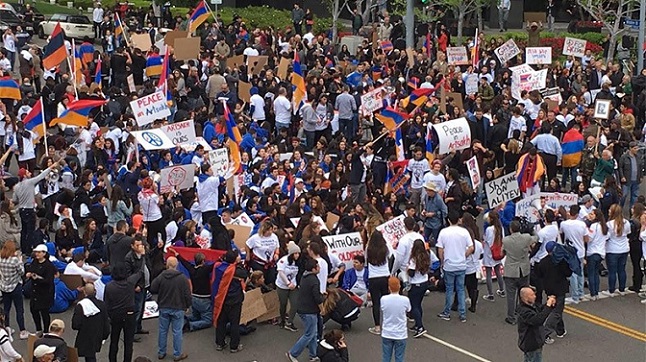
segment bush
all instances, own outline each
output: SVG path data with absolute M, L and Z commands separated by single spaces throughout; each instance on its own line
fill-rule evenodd
M 604 42 L 606 35 L 599 33 L 591 32 L 579 34 L 565 33 L 556 33 L 545 31 L 541 32 L 540 46 L 548 47 L 552 47 L 554 57 L 562 52 L 564 40 L 567 37 L 582 39 L 587 41 L 586 49 L 590 49 L 595 55 L 603 51 L 603 49 L 600 44 Z M 528 32 L 508 32 L 506 33 L 486 36 L 487 45 L 493 39 L 503 38 L 504 40 L 513 39 L 519 48 L 523 50 L 526 46 L 528 39 Z

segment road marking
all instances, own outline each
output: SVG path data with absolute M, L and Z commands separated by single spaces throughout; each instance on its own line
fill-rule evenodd
M 610 321 L 594 315 L 581 311 L 581 310 L 566 306 L 564 310 L 566 313 L 602 327 L 609 329 L 616 332 L 638 340 L 646 343 L 646 333 L 641 332 L 619 324 Z
M 447 342 L 435 337 L 428 334 L 423 334 L 422 336 L 443 345 L 454 350 L 472 358 L 481 362 L 491 362 L 491 361 L 461 348 Z

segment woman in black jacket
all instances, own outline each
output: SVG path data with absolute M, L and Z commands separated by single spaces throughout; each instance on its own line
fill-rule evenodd
M 351 299 L 347 292 L 337 288 L 332 289 L 328 287 L 326 298 L 322 304 L 321 313 L 324 323 L 331 319 L 340 324 L 343 330 L 347 330 L 351 328 L 351 322 L 357 319 L 360 313 L 360 307 L 355 301 Z
M 31 279 L 32 289 L 32 297 L 30 301 L 30 309 L 37 332 L 41 332 L 49 328 L 50 320 L 49 310 L 54 302 L 54 278 L 57 271 L 54 265 L 50 261 L 46 246 L 42 244 L 34 247 L 34 258 L 32 262 L 25 267 L 26 272 L 25 277 Z
M 337 329 L 334 329 L 324 335 L 323 339 L 320 343 L 318 347 L 317 355 L 321 362 L 349 362 L 349 356 L 343 332 Z

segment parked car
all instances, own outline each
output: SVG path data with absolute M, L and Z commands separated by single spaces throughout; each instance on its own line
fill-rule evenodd
M 11 29 L 15 31 L 17 26 L 21 26 L 22 27 L 29 32 L 31 29 L 25 29 L 23 20 L 18 17 L 15 12 L 11 7 L 2 7 L 0 4 L 0 31 L 3 31 L 10 27 Z M 31 31 L 33 34 L 33 27 Z
M 6 4 L 11 5 L 18 15 L 20 17 L 24 19 L 24 15 L 26 12 L 27 8 L 25 4 L 13 3 L 8 3 Z M 45 18 L 45 17 L 37 8 L 30 4 L 28 4 L 33 11 L 34 14 L 33 21 L 34 24 L 38 24 L 46 19 Z
M 51 35 L 57 23 L 60 23 L 62 28 L 65 33 L 66 38 L 82 39 L 85 37 L 94 38 L 93 24 L 87 16 L 82 15 L 60 14 L 54 14 L 50 19 L 40 23 L 37 30 L 39 38 L 44 39 Z

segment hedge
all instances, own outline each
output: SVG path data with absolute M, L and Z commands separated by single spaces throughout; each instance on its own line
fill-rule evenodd
M 592 32 L 578 34 L 570 33 L 557 33 L 545 31 L 540 32 L 541 38 L 562 38 L 569 37 L 574 38 L 583 39 L 591 43 L 594 43 L 599 45 L 605 41 L 606 35 L 604 34 Z M 505 40 L 511 39 L 512 37 L 515 41 L 517 40 L 526 42 L 528 39 L 528 33 L 524 31 L 520 32 L 507 32 L 500 34 L 486 35 L 486 39 L 487 43 L 492 39 L 497 39 L 501 37 Z

